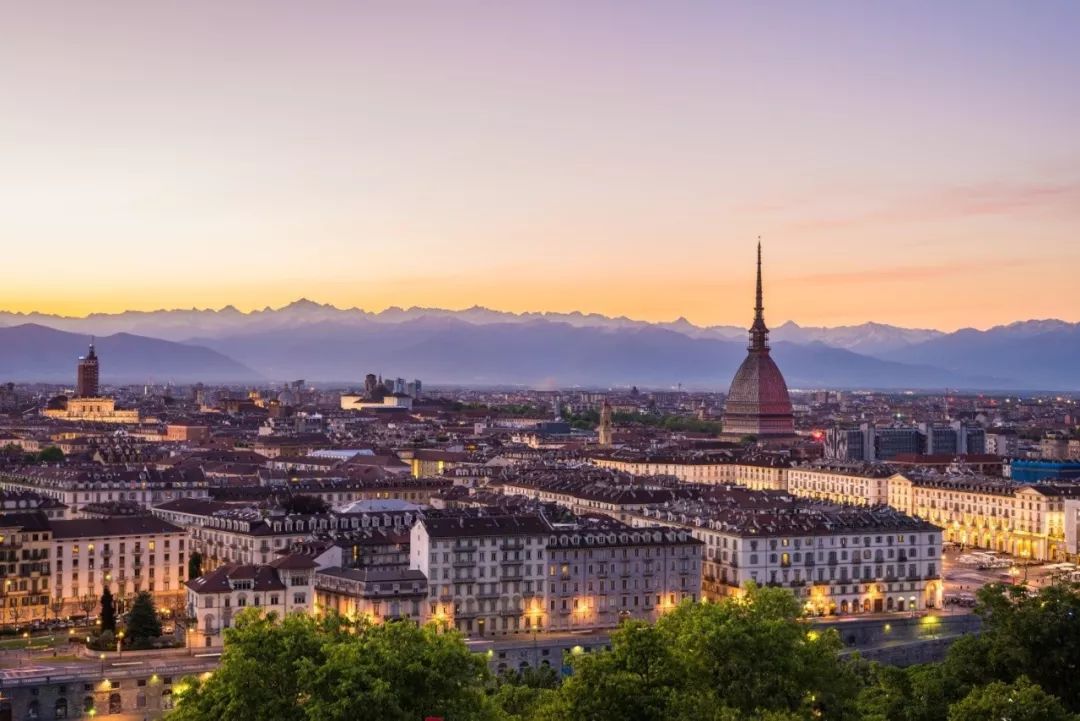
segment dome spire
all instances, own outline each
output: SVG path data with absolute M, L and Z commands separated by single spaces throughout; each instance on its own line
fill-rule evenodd
M 761 239 L 758 235 L 757 254 L 756 298 L 755 315 L 755 320 L 759 318 L 763 320 L 763 302 L 761 256 Z
M 764 317 L 762 279 L 761 240 L 759 235 L 757 247 L 756 299 L 754 320 L 750 332 L 750 342 L 749 351 L 768 351 L 768 329 L 765 324 Z

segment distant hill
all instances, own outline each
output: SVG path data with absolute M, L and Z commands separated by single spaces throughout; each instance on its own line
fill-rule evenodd
M 917 344 L 895 350 L 883 356 L 903 363 L 929 363 L 951 370 L 1021 379 L 1034 388 L 1071 390 L 1080 389 L 1080 325 L 1055 320 L 1019 322 L 986 330 L 965 329 Z
M 608 330 L 662 328 L 695 338 L 742 340 L 746 334 L 746 328 L 734 326 L 696 326 L 682 317 L 670 322 L 655 323 L 592 313 L 527 312 L 518 314 L 475 306 L 462 310 L 416 307 L 405 309 L 394 307 L 375 313 L 355 308 L 343 309 L 302 299 L 277 309 L 267 308 L 244 313 L 231 306 L 220 309 L 183 309 L 95 314 L 80 319 L 36 313 L 22 314 L 0 311 L 0 326 L 32 322 L 68 331 L 102 335 L 125 332 L 180 341 L 196 337 L 214 338 L 240 333 L 289 330 L 315 323 L 331 323 L 350 328 L 373 324 L 394 324 L 429 318 L 443 318 L 463 321 L 475 325 L 546 322 L 561 323 L 580 328 L 595 328 Z M 790 321 L 774 329 L 773 339 L 801 343 L 816 342 L 872 355 L 942 335 L 940 331 L 909 329 L 874 323 L 833 328 L 802 327 Z
M 115 336 L 126 334 L 212 348 L 224 356 L 217 363 L 237 361 L 247 373 L 278 379 L 299 378 L 329 381 L 357 381 L 369 370 L 423 378 L 429 382 L 588 385 L 620 384 L 697 386 L 724 389 L 745 353 L 746 329 L 732 326 L 699 327 L 682 318 L 662 324 L 583 313 L 512 313 L 477 307 L 461 310 L 426 308 L 392 308 L 376 313 L 354 308 L 342 309 L 302 299 L 283 307 L 245 313 L 229 306 L 219 310 L 169 310 L 99 314 L 78 318 L 0 312 L 0 325 L 25 326 L 29 322 L 87 335 Z M 790 321 L 772 329 L 775 354 L 792 387 L 944 388 L 1080 390 L 1080 324 L 1045 320 L 1021 322 L 984 331 L 969 329 L 952 333 L 871 323 L 833 328 L 800 326 Z M 129 368 L 139 379 L 164 373 L 157 367 Z M 64 378 L 70 378 L 73 355 L 65 360 Z M 205 378 L 209 370 L 186 369 Z M 85 350 L 81 339 L 74 355 Z
M 546 386 L 626 384 L 701 387 L 725 390 L 746 353 L 746 342 L 692 337 L 662 328 L 599 329 L 545 321 L 477 325 L 446 317 L 347 328 L 331 323 L 316 323 L 287 334 L 259 333 L 197 340 L 259 369 L 272 378 L 301 377 L 356 382 L 370 369 L 447 383 L 476 384 L 524 384 Z M 774 344 L 774 353 L 791 386 L 816 387 L 884 387 L 889 388 L 1008 385 L 1006 379 L 984 378 L 868 357 L 819 343 L 803 345 L 783 342 Z
M 119 383 L 156 381 L 197 382 L 234 382 L 255 380 L 261 376 L 257 372 L 209 348 L 122 333 L 96 338 L 95 343 L 101 362 L 102 383 Z M 66 332 L 35 324 L 24 324 L 0 329 L 0 380 L 74 383 L 77 358 L 86 352 L 89 339 L 86 335 Z

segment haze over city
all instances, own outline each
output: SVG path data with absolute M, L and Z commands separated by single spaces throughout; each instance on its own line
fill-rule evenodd
M 1074 288 L 1080 225 L 1080 46 L 1075 42 L 1080 6 L 1070 2 L 826 3 L 805 14 L 797 2 L 755 6 L 721 3 L 321 3 L 318 8 L 283 2 L 74 4 L 43 2 L 4 9 L 0 105 L 0 231 L 10 272 L 0 288 L 0 310 L 80 315 L 131 309 L 281 306 L 301 296 L 343 307 L 488 307 L 511 311 L 585 311 L 657 321 L 683 316 L 696 323 L 747 325 L 754 239 L 764 236 L 770 322 L 834 325 L 875 321 L 948 330 L 1037 318 L 1080 319 Z

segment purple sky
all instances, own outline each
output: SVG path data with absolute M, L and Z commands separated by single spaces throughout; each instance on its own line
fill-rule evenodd
M 13 3 L 0 10 L 0 235 L 10 271 L 0 286 L 0 309 L 76 313 L 132 308 L 281 305 L 301 295 L 342 306 L 483 305 L 510 310 L 587 310 L 655 320 L 684 316 L 698 323 L 746 323 L 752 298 L 753 242 L 764 235 L 769 322 L 836 324 L 870 320 L 947 328 L 1050 316 L 1080 321 L 1075 279 L 1080 244 L 1080 6 L 1078 2 L 486 2 L 353 2 L 203 2 Z

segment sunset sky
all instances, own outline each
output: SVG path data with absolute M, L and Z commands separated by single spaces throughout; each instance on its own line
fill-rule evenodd
M 37 1 L 0 5 L 0 309 L 72 314 L 167 307 L 278 306 L 300 297 L 375 310 L 391 305 L 599 312 L 645 319 L 747 324 L 752 312 L 754 239 L 765 239 L 767 320 L 832 325 L 872 321 L 948 329 L 1051 316 L 1080 322 L 1080 2 L 815 2 L 465 2 L 271 2 L 61 2 Z

